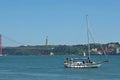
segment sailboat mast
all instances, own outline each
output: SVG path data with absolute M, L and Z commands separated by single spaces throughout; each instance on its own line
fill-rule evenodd
M 89 33 L 89 26 L 88 15 L 86 15 L 87 28 L 87 35 L 88 45 L 88 49 L 89 59 L 90 57 L 90 46 Z

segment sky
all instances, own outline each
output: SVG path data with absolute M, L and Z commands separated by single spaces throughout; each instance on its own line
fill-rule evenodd
M 120 42 L 120 38 L 119 34 L 120 28 L 120 0 L 0 0 L 0 33 L 2 36 L 2 45 L 5 46 L 9 46 L 30 45 L 44 45 L 45 43 L 46 36 L 48 36 L 49 41 L 49 45 L 70 45 L 83 44 L 87 43 L 86 24 L 86 15 L 89 15 L 89 28 L 94 38 L 95 42 L 99 43 Z

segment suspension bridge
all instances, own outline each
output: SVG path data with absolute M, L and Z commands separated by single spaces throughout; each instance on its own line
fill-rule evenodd
M 42 52 L 46 52 L 47 49 L 47 51 L 51 49 L 47 47 L 48 46 L 48 36 L 46 37 L 46 39 L 45 39 L 45 45 L 39 45 L 39 46 L 31 46 L 27 44 L 26 46 L 24 43 L 18 42 L 19 41 L 14 40 L 4 35 L 2 35 L 0 34 L 0 56 L 2 56 L 4 54 L 5 54 L 3 50 L 7 48 L 7 49 L 24 49 L 24 50 L 27 49 L 27 50 L 42 50 Z M 2 43 L 4 37 L 4 40 L 6 40 L 12 43 L 18 44 L 19 46 L 18 47 L 13 47 L 13 46 L 5 46 Z M 4 47 L 3 47 L 4 46 Z

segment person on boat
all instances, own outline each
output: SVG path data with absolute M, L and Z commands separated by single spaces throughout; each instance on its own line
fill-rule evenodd
M 88 57 L 88 60 L 90 60 L 90 57 Z
M 91 63 L 91 60 L 89 58 L 88 62 Z
M 91 64 L 93 63 L 88 56 L 88 63 L 92 63 Z
M 70 63 L 74 62 L 73 61 L 73 58 L 70 58 Z
M 64 63 L 68 63 L 69 61 L 69 59 L 67 57 L 64 61 Z
M 81 61 L 83 62 L 84 65 L 85 63 L 85 61 Z

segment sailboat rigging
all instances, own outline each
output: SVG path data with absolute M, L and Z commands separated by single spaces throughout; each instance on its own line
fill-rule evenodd
M 64 66 L 67 68 L 97 68 L 101 66 L 102 64 L 103 63 L 109 61 L 107 60 L 101 61 L 99 62 L 91 61 L 91 57 L 90 52 L 91 54 L 90 47 L 90 35 L 89 26 L 88 15 L 86 15 L 87 29 L 87 41 L 88 53 L 88 57 L 84 58 L 66 58 L 64 62 Z M 84 52 L 84 56 L 87 56 L 85 54 Z M 105 53 L 104 50 L 103 52 Z

